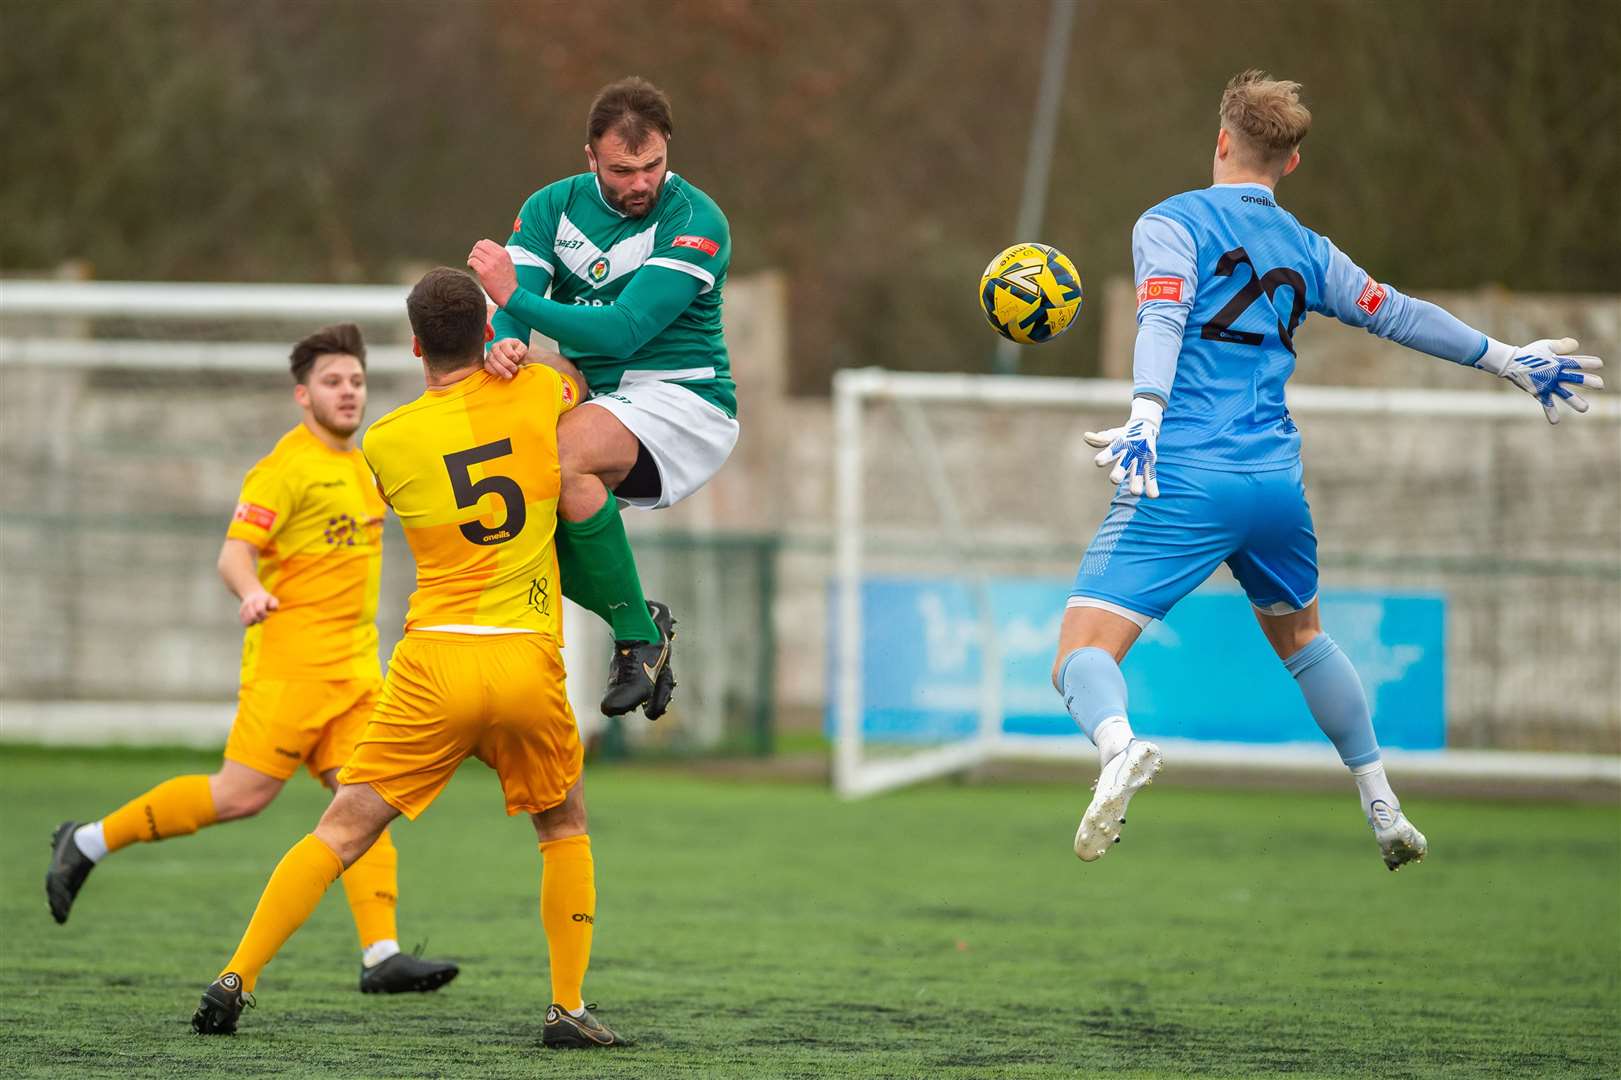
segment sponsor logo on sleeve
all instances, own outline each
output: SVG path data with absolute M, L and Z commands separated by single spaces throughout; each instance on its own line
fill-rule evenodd
M 514 221 L 511 232 L 516 233 L 521 232 L 523 225 L 521 215 L 514 218 Z
M 272 528 L 277 516 L 276 512 L 268 508 L 249 502 L 238 503 L 232 520 L 244 522 L 265 530 Z
M 1356 302 L 1358 308 L 1370 316 L 1375 315 L 1387 298 L 1387 291 L 1385 287 L 1373 280 L 1370 276 L 1367 280 Z
M 575 402 L 575 390 L 572 381 L 564 377 L 561 381 L 561 395 L 562 403 L 567 406 L 572 406 Z
M 701 251 L 706 255 L 713 256 L 718 253 L 720 245 L 715 241 L 706 237 L 695 235 L 681 235 L 674 238 L 672 246 L 695 249 Z
M 1137 303 L 1139 307 L 1149 302 L 1158 301 L 1181 302 L 1183 281 L 1175 277 L 1148 277 L 1137 286 Z

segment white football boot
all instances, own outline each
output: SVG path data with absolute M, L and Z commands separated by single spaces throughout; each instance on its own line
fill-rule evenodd
M 1428 852 L 1427 838 L 1405 817 L 1400 808 L 1382 799 L 1376 799 L 1368 806 L 1368 816 L 1386 866 L 1390 871 L 1397 871 L 1404 865 L 1421 861 Z
M 1126 748 L 1103 765 L 1094 787 L 1093 799 L 1081 819 L 1074 841 L 1074 853 L 1083 861 L 1095 861 L 1104 855 L 1112 844 L 1120 841 L 1120 828 L 1125 822 L 1127 805 L 1136 792 L 1151 782 L 1162 766 L 1162 755 L 1155 743 L 1133 738 Z

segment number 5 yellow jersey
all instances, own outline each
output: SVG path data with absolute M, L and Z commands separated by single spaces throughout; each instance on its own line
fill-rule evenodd
M 578 388 L 551 368 L 533 364 L 506 382 L 481 371 L 444 388 L 429 388 L 420 398 L 381 417 L 366 433 L 363 450 L 383 496 L 399 517 L 417 565 L 417 589 L 411 598 L 405 629 L 481 633 L 503 630 L 528 630 L 561 639 L 561 593 L 554 543 L 560 474 L 557 446 L 557 419 L 578 401 Z

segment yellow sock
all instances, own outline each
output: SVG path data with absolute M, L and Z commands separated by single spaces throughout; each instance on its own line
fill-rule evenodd
M 389 831 L 385 829 L 371 848 L 343 872 L 341 879 L 355 922 L 362 951 L 381 939 L 398 939 L 396 917 L 398 885 L 397 880 L 398 853 L 392 842 Z
M 285 942 L 313 913 L 326 890 L 343 871 L 341 859 L 312 833 L 299 841 L 280 861 L 266 886 L 237 950 L 221 973 L 234 972 L 241 976 L 246 990 L 253 990 L 260 972 Z
M 173 778 L 160 784 L 106 816 L 102 821 L 104 835 L 109 853 L 136 842 L 151 842 L 190 834 L 215 822 L 215 809 L 207 775 L 188 775 Z
M 593 930 L 595 906 L 594 865 L 588 835 L 579 836 L 539 843 L 543 864 L 541 891 L 541 915 L 549 950 L 553 1002 L 567 1009 L 579 1009 L 583 1004 L 582 983 L 588 965 Z

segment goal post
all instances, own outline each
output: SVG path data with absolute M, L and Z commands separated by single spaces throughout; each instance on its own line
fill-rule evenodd
M 1536 408 L 1518 392 L 1358 389 L 1297 385 L 1288 402 L 1300 424 L 1321 549 L 1325 621 L 1361 671 L 1393 769 L 1484 778 L 1499 775 L 1621 784 L 1621 762 L 1613 746 L 1621 721 L 1621 677 L 1604 657 L 1621 635 L 1621 493 L 1614 481 L 1621 447 L 1621 406 L 1604 400 L 1551 435 Z M 898 372 L 871 368 L 841 370 L 834 379 L 835 510 L 830 611 L 829 717 L 834 787 L 845 798 L 868 796 L 1007 758 L 1091 760 L 1092 746 L 1067 718 L 1049 677 L 1070 578 L 1109 502 L 1110 489 L 1079 433 L 1119 424 L 1131 395 L 1130 383 L 1106 380 Z M 1241 594 L 1221 571 L 1161 623 L 1152 624 L 1127 667 L 1137 730 L 1165 740 L 1179 760 L 1263 770 L 1342 767 L 1250 620 Z M 1594 505 L 1576 507 L 1546 489 L 1554 453 L 1563 477 L 1589 486 Z M 1257 717 L 1235 715 L 1240 694 L 1223 672 L 1255 669 Z M 1502 648 L 1505 634 L 1532 645 L 1530 652 Z

